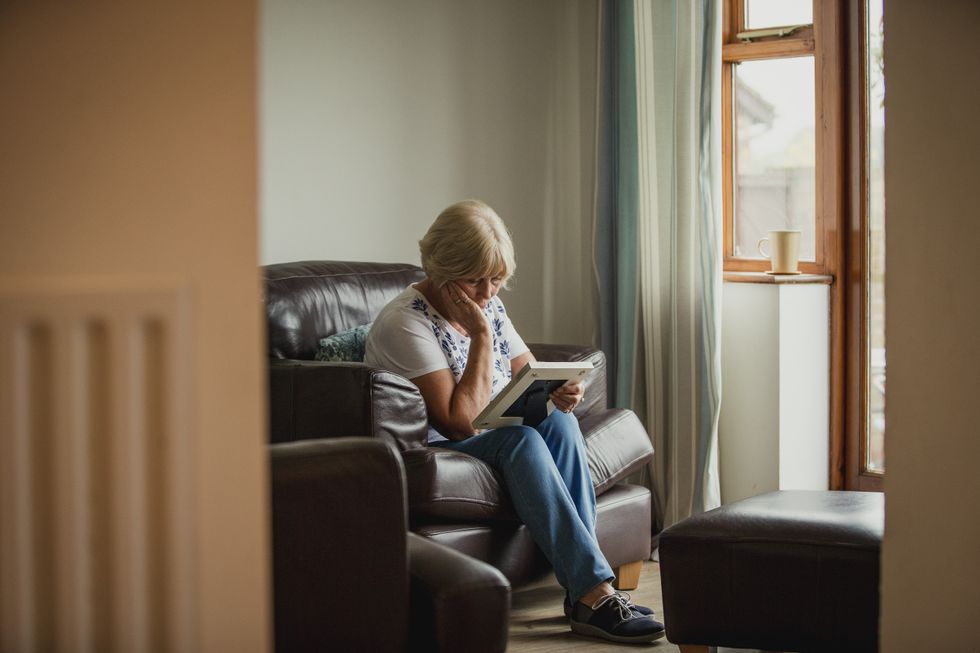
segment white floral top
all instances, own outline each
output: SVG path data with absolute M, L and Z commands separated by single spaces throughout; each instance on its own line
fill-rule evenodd
M 367 364 L 389 370 L 411 379 L 448 367 L 458 383 L 463 374 L 468 358 L 470 338 L 459 333 L 440 315 L 434 310 L 422 294 L 410 285 L 386 306 L 376 318 L 368 335 L 364 360 Z M 528 348 L 513 326 L 499 297 L 494 296 L 483 311 L 491 327 L 493 360 L 492 395 L 496 395 L 511 379 L 510 360 L 527 352 Z M 428 442 L 446 439 L 430 426 Z

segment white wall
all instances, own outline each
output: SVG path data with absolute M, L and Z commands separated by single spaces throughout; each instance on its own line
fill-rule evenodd
M 976 619 L 980 598 L 980 410 L 980 303 L 977 296 L 980 285 L 980 216 L 976 194 L 980 146 L 980 95 L 976 67 L 980 57 L 980 43 L 974 34 L 980 21 L 980 4 L 963 0 L 926 4 L 915 0 L 885 1 L 885 67 L 887 78 L 885 153 L 887 222 L 886 243 L 886 312 L 888 365 L 885 454 L 886 521 L 883 548 L 882 651 L 977 651 Z
M 779 363 L 778 352 L 779 328 L 778 289 L 773 285 L 738 283 L 724 283 L 722 297 L 722 402 L 719 423 L 719 472 L 722 503 L 727 504 L 739 499 L 778 489 L 779 465 L 779 451 L 776 441 L 779 430 Z
M 261 261 L 267 263 L 307 259 L 325 259 L 418 262 L 417 241 L 441 209 L 460 198 L 477 197 L 493 205 L 515 235 L 519 269 L 505 300 L 525 339 L 588 343 L 592 336 L 591 223 L 594 153 L 596 2 L 557 0 L 428 0 L 305 1 L 281 2 L 266 0 L 261 5 L 261 165 Z
M 829 286 L 823 284 L 771 283 L 738 283 L 723 284 L 722 373 L 723 396 L 719 426 L 719 471 L 723 504 L 777 489 L 827 489 L 829 477 Z
M 779 490 L 801 489 L 824 490 L 829 488 L 830 394 L 829 390 L 830 302 L 829 286 L 821 284 L 777 285 L 779 297 Z

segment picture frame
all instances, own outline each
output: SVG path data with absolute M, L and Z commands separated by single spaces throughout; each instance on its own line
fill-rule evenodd
M 554 410 L 554 406 L 549 399 L 551 392 L 570 381 L 582 381 L 593 367 L 590 361 L 555 362 L 532 361 L 523 367 L 472 422 L 473 427 L 478 430 L 518 425 L 536 426 Z

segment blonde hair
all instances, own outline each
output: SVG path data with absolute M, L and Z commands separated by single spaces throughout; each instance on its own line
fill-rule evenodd
M 509 232 L 501 219 L 492 208 L 482 201 L 470 199 L 455 203 L 442 211 L 419 242 L 422 269 L 438 288 L 454 279 L 477 279 L 487 277 L 500 277 L 503 281 L 503 288 L 516 269 L 513 246 Z

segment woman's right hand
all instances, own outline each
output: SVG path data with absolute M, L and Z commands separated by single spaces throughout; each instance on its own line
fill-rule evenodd
M 476 334 L 482 333 L 489 334 L 490 329 L 489 324 L 479 305 L 468 296 L 456 281 L 448 281 L 440 290 L 447 313 L 444 317 L 458 324 L 466 330 L 468 336 L 472 338 Z

